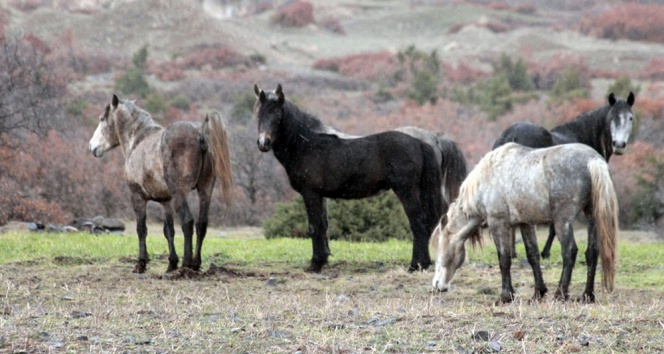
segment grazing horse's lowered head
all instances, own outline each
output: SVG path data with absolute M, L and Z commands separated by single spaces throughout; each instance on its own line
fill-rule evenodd
M 635 116 L 632 110 L 635 100 L 635 95 L 631 92 L 628 96 L 627 100 L 616 100 L 612 92 L 609 96 L 608 101 L 610 106 L 607 118 L 610 122 L 610 127 L 613 152 L 617 155 L 622 155 L 626 149 L 627 143 L 631 134 L 633 123 Z

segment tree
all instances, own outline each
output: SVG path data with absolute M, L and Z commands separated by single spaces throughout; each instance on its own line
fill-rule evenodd
M 117 90 L 126 95 L 137 95 L 143 98 L 147 97 L 152 91 L 145 77 L 145 70 L 147 66 L 147 60 L 148 54 L 147 45 L 144 45 L 133 57 L 132 62 L 134 66 L 126 71 L 123 75 L 118 78 L 115 84 Z
M 62 118 L 62 100 L 66 93 L 66 82 L 58 78 L 54 69 L 45 58 L 45 48 L 40 48 L 32 43 L 21 39 L 2 37 L 0 43 L 0 145 L 5 146 L 12 144 L 13 138 L 20 132 L 33 132 L 43 134 L 49 129 L 66 124 Z

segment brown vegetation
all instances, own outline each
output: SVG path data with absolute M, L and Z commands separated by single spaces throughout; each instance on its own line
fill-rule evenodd
M 579 26 L 582 33 L 593 35 L 598 37 L 616 40 L 623 39 L 664 43 L 664 5 L 656 4 L 644 4 L 633 2 L 614 5 L 608 10 L 598 15 L 592 16 L 582 21 Z

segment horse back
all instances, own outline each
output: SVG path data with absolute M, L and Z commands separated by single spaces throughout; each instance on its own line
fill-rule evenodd
M 147 200 L 164 201 L 170 200 L 176 187 L 189 191 L 195 187 L 203 160 L 200 137 L 200 130 L 195 124 L 188 122 L 177 122 L 167 128 L 152 132 L 141 138 L 139 143 L 134 146 L 128 154 L 125 164 L 125 171 L 127 182 L 131 191 L 140 194 Z
M 492 148 L 495 149 L 507 143 L 512 142 L 525 146 L 533 148 L 542 148 L 549 147 L 554 145 L 552 134 L 547 130 L 541 126 L 528 122 L 521 122 L 513 125 L 506 129 L 499 137 Z

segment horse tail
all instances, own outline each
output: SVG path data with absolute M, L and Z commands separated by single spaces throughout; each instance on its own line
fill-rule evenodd
M 599 158 L 591 160 L 588 164 L 588 169 L 591 177 L 592 185 L 592 193 L 591 191 L 593 216 L 596 227 L 600 255 L 602 262 L 602 270 L 603 272 L 602 283 L 603 288 L 609 292 L 613 291 L 615 270 L 617 258 L 617 242 L 616 238 L 618 230 L 618 205 L 617 198 L 606 161 Z
M 232 190 L 233 186 L 231 160 L 229 145 L 229 141 L 226 129 L 222 119 L 218 113 L 214 113 L 210 118 L 207 115 L 202 127 L 202 134 L 208 151 L 212 154 L 213 167 L 215 174 L 220 180 L 222 192 L 222 199 L 227 206 L 231 204 L 232 198 Z
M 448 208 L 447 202 L 443 200 L 440 190 L 441 183 L 440 180 L 440 174 L 438 171 L 438 166 L 433 149 L 425 143 L 421 143 L 421 147 L 423 158 L 423 164 L 420 182 L 420 193 L 422 204 L 426 214 L 428 232 L 429 236 L 436 226 L 442 214 L 446 213 Z
M 458 197 L 459 193 L 460 187 L 467 175 L 467 165 L 463 154 L 455 142 L 450 139 L 443 137 L 437 137 L 437 144 L 442 154 L 441 164 L 440 165 L 442 182 L 447 203 L 450 204 Z

